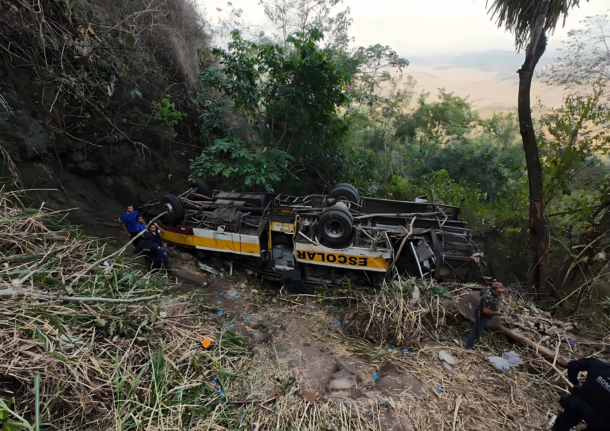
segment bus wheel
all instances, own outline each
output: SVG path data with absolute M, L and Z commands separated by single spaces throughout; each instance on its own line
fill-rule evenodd
M 352 202 L 358 204 L 359 202 L 359 195 L 355 187 L 349 184 L 342 183 L 338 185 L 330 192 L 329 197 L 337 200 L 338 201 L 347 201 Z
M 210 193 L 209 188 L 206 182 L 201 179 L 196 179 L 195 182 L 196 189 L 198 194 L 208 197 L 210 196 Z
M 318 223 L 320 233 L 322 237 L 332 244 L 338 244 L 346 242 L 351 237 L 352 233 L 353 224 L 351 215 L 346 214 L 344 211 L 330 207 L 321 216 Z
M 167 213 L 164 217 L 172 224 L 178 224 L 182 222 L 184 218 L 185 214 L 184 208 L 182 204 L 177 197 L 171 194 L 169 194 L 164 196 L 161 200 L 163 211 Z

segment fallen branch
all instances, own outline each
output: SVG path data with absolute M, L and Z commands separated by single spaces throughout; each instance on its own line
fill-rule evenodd
M 120 303 L 131 303 L 150 300 L 158 298 L 162 295 L 160 294 L 151 296 L 125 299 L 121 299 L 98 297 L 86 297 L 64 296 L 59 294 L 55 295 L 51 294 L 43 294 L 16 287 L 18 288 L 12 288 L 0 290 L 0 296 L 26 295 L 41 299 L 72 302 L 97 302 Z
M 529 347 L 546 357 L 555 361 L 556 357 L 556 363 L 563 367 L 567 367 L 568 361 L 557 353 L 545 347 L 537 345 L 536 343 L 529 339 L 520 335 L 509 329 L 504 326 L 500 327 L 504 334 L 515 340 L 527 345 Z M 553 367 L 555 366 L 551 364 Z

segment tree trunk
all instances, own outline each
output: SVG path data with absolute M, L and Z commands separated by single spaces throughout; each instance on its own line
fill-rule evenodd
M 542 170 L 536 138 L 532 120 L 530 91 L 535 68 L 546 47 L 547 39 L 543 29 L 544 19 L 538 19 L 526 52 L 526 57 L 522 67 L 518 72 L 519 78 L 518 112 L 520 127 L 528 174 L 530 199 L 529 230 L 536 248 L 535 257 L 532 270 L 537 287 L 542 291 L 546 291 L 547 283 L 549 238 L 544 213 L 543 188 L 543 179 Z M 549 3 L 544 1 L 541 13 L 545 18 Z M 547 9 L 543 6 L 546 2 Z

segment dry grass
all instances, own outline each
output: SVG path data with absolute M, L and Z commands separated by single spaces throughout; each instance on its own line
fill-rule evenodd
M 439 323 L 444 321 L 444 306 L 441 306 L 441 297 L 436 294 L 424 295 L 423 292 L 431 292 L 433 288 L 432 284 L 422 282 L 412 278 L 403 278 L 396 274 L 392 280 L 388 282 L 384 281 L 380 289 L 373 295 L 362 294 L 361 301 L 345 317 L 345 329 L 348 334 L 380 344 L 386 343 L 397 346 L 408 344 L 412 346 L 418 345 L 425 339 L 435 339 Z
M 34 430 L 37 418 L 43 429 L 64 429 L 343 430 L 511 430 L 544 429 L 549 417 L 559 411 L 555 400 L 565 387 L 562 379 L 532 352 L 512 346 L 498 333 L 483 337 L 476 351 L 464 351 L 452 342 L 470 328 L 446 325 L 452 318 L 440 299 L 422 288 L 420 306 L 412 302 L 413 281 L 398 279 L 375 295 L 361 297 L 359 311 L 368 305 L 376 310 L 359 319 L 344 300 L 318 300 L 314 298 L 284 298 L 263 286 L 239 284 L 240 296 L 221 318 L 215 311 L 216 293 L 238 283 L 228 278 L 210 280 L 210 288 L 181 295 L 170 278 L 145 272 L 139 265 L 116 257 L 82 277 L 73 289 L 78 295 L 133 299 L 164 293 L 160 299 L 131 304 L 43 301 L 24 295 L 0 298 L 0 397 L 8 407 L 12 397 L 11 418 Z M 29 211 L 13 204 L 3 194 L 0 209 L 0 259 L 8 264 L 0 268 L 0 282 L 9 287 L 39 269 L 22 284 L 30 292 L 60 292 L 90 263 L 107 253 L 101 244 L 86 237 L 43 208 Z M 332 375 L 335 358 L 345 358 L 359 370 L 353 391 L 328 392 L 324 388 Z M 347 315 L 366 323 L 385 339 L 408 348 L 413 357 L 405 357 L 400 350 L 393 352 L 377 340 L 370 342 L 337 324 Z M 486 358 L 515 348 L 527 365 L 505 373 L 491 367 Z M 406 382 L 399 391 L 390 392 L 372 378 L 387 363 L 394 364 Z M 263 343 L 246 346 L 249 335 L 246 326 L 267 328 L 271 337 Z M 456 358 L 455 372 L 446 371 L 437 357 L 442 348 Z M 316 388 L 319 394 L 315 404 L 303 400 L 302 391 Z M 307 351 L 314 350 L 322 363 L 298 362 Z M 200 346 L 204 335 L 214 340 L 210 350 Z M 540 389 L 531 385 L 532 378 L 544 381 Z M 41 376 L 37 391 L 36 376 Z
M 37 421 L 35 411 L 39 410 L 38 423 L 52 429 L 141 429 L 145 428 L 176 429 L 196 427 L 224 398 L 217 393 L 248 352 L 240 346 L 239 338 L 227 332 L 219 322 L 199 314 L 209 308 L 196 298 L 184 303 L 185 295 L 171 297 L 172 283 L 167 277 L 151 274 L 117 257 L 83 277 L 74 289 L 81 296 L 132 300 L 155 293 L 165 293 L 169 296 L 158 302 L 134 305 L 106 303 L 39 301 L 29 297 L 29 293 L 65 291 L 68 283 L 104 253 L 104 248 L 44 209 L 28 210 L 14 204 L 14 200 L 3 194 L 0 209 L 0 251 L 4 265 L 0 273 L 0 283 L 9 289 L 19 284 L 26 285 L 28 294 L 6 297 L 0 301 L 0 344 L 4 347 L 0 359 L 0 395 L 8 404 L 13 397 L 12 416 L 18 415 L 31 425 Z M 203 349 L 200 343 L 204 335 L 216 341 L 210 350 Z M 41 377 L 37 402 L 33 390 L 36 374 Z M 162 309 L 167 317 L 160 317 Z

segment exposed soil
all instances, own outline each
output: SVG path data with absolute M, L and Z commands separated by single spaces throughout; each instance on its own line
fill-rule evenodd
M 195 291 L 218 309 L 215 318 L 230 330 L 243 336 L 253 353 L 252 363 L 227 392 L 228 401 L 242 400 L 271 400 L 267 406 L 270 412 L 282 410 L 282 420 L 292 417 L 296 422 L 306 414 L 308 402 L 302 399 L 314 393 L 315 401 L 312 407 L 334 414 L 344 411 L 347 416 L 358 415 L 362 429 L 396 430 L 479 429 L 543 429 L 552 415 L 558 412 L 558 383 L 549 381 L 540 388 L 534 387 L 531 382 L 542 377 L 525 369 L 513 369 L 506 373 L 495 369 L 487 360 L 488 356 L 501 355 L 503 351 L 489 351 L 488 347 L 504 337 L 498 332 L 485 336 L 481 342 L 482 350 L 467 351 L 450 342 L 442 344 L 428 343 L 417 349 L 410 349 L 411 359 L 403 354 L 400 348 L 390 351 L 387 346 L 376 346 L 358 339 L 348 337 L 342 330 L 343 304 L 327 304 L 310 297 L 288 299 L 282 296 L 278 286 L 263 285 L 241 268 L 237 268 L 232 278 L 220 260 L 209 264 L 225 271 L 223 278 L 203 273 L 204 284 L 183 281 L 185 289 Z M 437 357 L 441 348 L 456 359 L 455 372 L 445 370 Z M 174 256 L 173 266 L 196 272 L 196 260 L 186 261 L 189 255 Z M 322 422 L 302 424 L 294 429 L 322 429 Z M 261 425 L 279 420 L 271 414 L 261 414 Z M 167 310 L 168 317 L 182 313 L 179 305 Z M 239 292 L 239 298 L 230 298 L 227 294 L 232 287 Z M 516 349 L 505 342 L 505 350 Z

